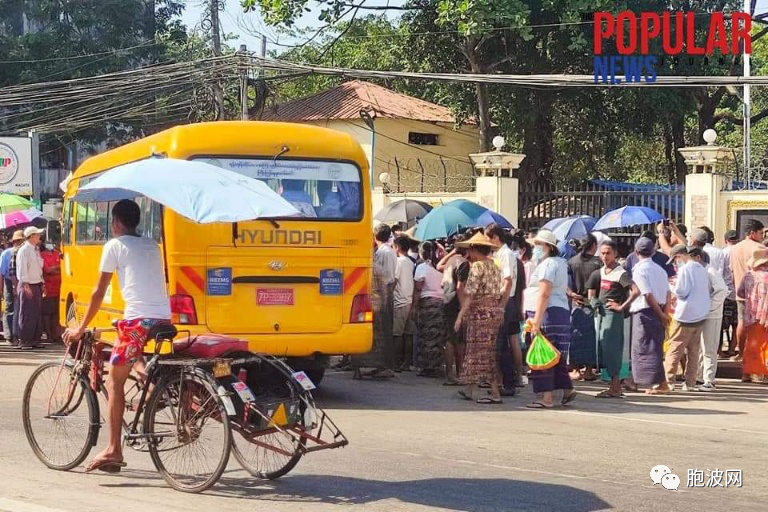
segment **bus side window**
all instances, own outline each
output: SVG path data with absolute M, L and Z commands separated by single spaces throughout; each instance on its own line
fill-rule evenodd
M 90 240 L 88 231 L 94 229 L 90 226 L 93 226 L 95 222 L 95 212 L 89 203 L 78 203 L 75 209 L 76 224 L 76 243 L 86 243 Z
M 159 242 L 162 240 L 163 232 L 163 227 L 162 204 L 152 201 L 148 201 L 150 204 L 151 214 L 150 233 L 147 234 L 153 238 L 153 239 Z
M 72 201 L 65 201 L 62 216 L 62 238 L 61 242 L 65 245 L 71 245 L 72 241 L 71 236 L 74 220 L 72 212 Z

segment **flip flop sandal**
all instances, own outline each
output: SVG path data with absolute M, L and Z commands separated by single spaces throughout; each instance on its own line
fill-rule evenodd
M 92 461 L 86 468 L 84 472 L 89 473 L 97 470 L 108 473 L 119 473 L 123 467 L 127 465 L 124 461 L 104 460 L 99 461 Z
M 498 404 L 502 404 L 504 402 L 500 399 L 496 399 L 489 397 L 481 397 L 483 398 L 478 398 L 476 401 L 477 404 L 494 405 Z
M 564 397 L 563 398 L 561 402 L 562 405 L 566 405 L 572 402 L 576 397 L 577 393 L 576 391 L 572 391 L 570 394 Z
M 491 387 L 492 386 L 488 383 L 482 383 L 478 385 L 478 388 L 483 389 L 490 389 Z
M 526 404 L 526 408 L 533 409 L 552 409 L 555 407 L 552 405 L 548 405 L 538 401 L 535 401 L 528 404 Z
M 471 401 L 473 400 L 471 396 L 466 393 L 466 392 L 462 390 L 458 390 L 460 391 L 457 391 L 457 396 L 462 399 L 467 401 Z
M 443 386 L 463 386 L 464 384 L 460 383 L 462 382 L 454 381 L 447 381 L 442 383 Z
M 622 399 L 626 397 L 623 393 L 619 395 L 615 395 L 611 394 L 609 390 L 604 390 L 596 395 L 596 398 L 607 398 Z

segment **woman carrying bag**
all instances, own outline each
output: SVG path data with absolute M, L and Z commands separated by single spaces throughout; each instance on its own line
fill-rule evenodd
M 535 409 L 549 409 L 554 407 L 554 390 L 563 390 L 562 405 L 566 405 L 575 399 L 576 395 L 568 371 L 568 353 L 570 346 L 571 330 L 570 311 L 567 294 L 568 288 L 568 270 L 566 261 L 559 254 L 556 235 L 548 230 L 540 230 L 533 241 L 534 245 L 533 258 L 540 261 L 532 275 L 529 291 L 535 294 L 535 307 L 530 328 L 533 336 L 540 333 L 550 341 L 561 354 L 560 360 L 554 367 L 544 370 L 531 370 L 530 379 L 533 385 L 533 391 L 540 397 L 526 406 Z

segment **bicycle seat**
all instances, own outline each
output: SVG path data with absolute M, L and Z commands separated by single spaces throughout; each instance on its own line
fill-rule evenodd
M 218 358 L 228 353 L 236 351 L 248 351 L 248 344 L 246 340 L 215 334 L 204 334 L 202 335 L 188 336 L 178 339 L 173 342 L 174 353 L 181 354 L 192 357 L 204 359 Z
M 172 341 L 179 334 L 176 328 L 173 324 L 167 323 L 160 323 L 151 328 L 148 334 L 148 340 L 165 341 Z

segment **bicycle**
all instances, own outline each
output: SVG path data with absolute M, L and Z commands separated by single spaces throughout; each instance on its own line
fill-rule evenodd
M 229 418 L 234 410 L 230 401 L 207 368 L 217 365 L 216 360 L 203 360 L 171 354 L 160 355 L 163 343 L 172 343 L 178 332 L 171 324 L 156 326 L 148 336 L 154 343 L 154 352 L 145 367 L 144 376 L 132 375 L 126 390 L 126 413 L 133 413 L 133 419 L 123 421 L 124 443 L 136 450 L 149 453 L 154 466 L 172 488 L 185 492 L 202 492 L 216 483 L 227 466 L 233 440 Z M 108 399 L 104 383 L 104 351 L 108 346 L 99 342 L 97 334 L 111 330 L 88 330 L 79 342 L 71 344 L 60 363 L 45 363 L 34 371 L 25 388 L 23 402 L 23 418 L 25 434 L 36 456 L 48 467 L 55 470 L 70 470 L 82 463 L 96 444 L 101 426 L 101 417 L 97 393 Z
M 171 325 L 162 325 L 150 332 L 150 340 L 154 341 L 154 353 L 145 368 L 145 378 L 132 377 L 126 391 L 126 412 L 135 414 L 131 421 L 124 420 L 124 443 L 139 451 L 148 451 L 156 468 L 171 487 L 183 492 L 202 492 L 216 483 L 226 467 L 231 452 L 240 465 L 253 476 L 264 479 L 276 479 L 290 472 L 306 453 L 346 446 L 349 441 L 324 411 L 316 406 L 310 390 L 315 387 L 303 372 L 295 372 L 282 360 L 271 356 L 251 353 L 244 340 L 214 335 L 202 335 L 174 341 L 178 331 Z M 101 423 L 97 392 L 107 399 L 103 373 L 104 344 L 98 342 L 96 330 L 91 330 L 76 344 L 70 345 L 61 363 L 45 363 L 33 372 L 24 391 L 23 417 L 26 436 L 36 456 L 52 470 L 70 470 L 82 463 L 96 444 Z M 214 446 L 217 457 L 201 462 L 206 468 L 189 476 L 187 469 L 193 466 L 182 457 L 174 456 L 178 451 L 192 446 L 192 455 L 205 455 L 208 450 L 197 447 L 206 420 L 221 433 Z M 39 431 L 34 420 L 53 429 L 52 442 L 41 444 Z M 32 395 L 46 375 L 53 384 L 49 390 L 42 385 L 42 399 L 33 403 Z M 168 465 L 179 460 L 184 471 L 173 471 Z M 170 343 L 170 354 L 160 355 L 162 343 Z M 163 413 L 170 415 L 164 422 L 156 418 Z M 70 432 L 79 438 L 67 444 Z M 31 408 L 38 403 L 39 413 L 33 414 Z

